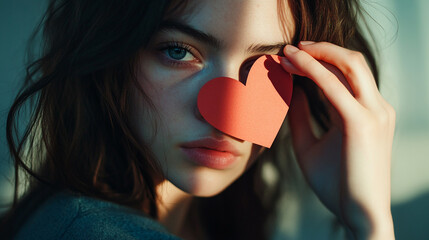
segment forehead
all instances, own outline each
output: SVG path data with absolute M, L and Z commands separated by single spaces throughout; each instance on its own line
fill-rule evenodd
M 293 36 L 293 18 L 287 3 L 279 4 L 282 0 L 196 0 L 188 2 L 185 10 L 179 18 L 194 28 L 214 36 L 221 41 L 226 43 L 228 47 L 246 47 L 253 44 L 269 44 L 281 42 L 289 42 Z M 282 22 L 279 17 L 279 8 L 283 8 L 286 17 L 286 21 Z

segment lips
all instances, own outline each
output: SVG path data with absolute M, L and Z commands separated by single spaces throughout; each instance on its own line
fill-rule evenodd
M 196 164 L 215 169 L 225 169 L 229 167 L 235 163 L 239 159 L 240 154 L 233 144 L 226 140 L 221 140 L 213 138 L 205 138 L 198 140 L 194 141 L 185 143 L 180 145 L 181 149 L 190 160 Z

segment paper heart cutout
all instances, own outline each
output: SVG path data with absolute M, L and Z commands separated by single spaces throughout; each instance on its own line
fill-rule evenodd
M 289 108 L 292 95 L 293 82 L 290 74 L 283 69 L 280 64 L 280 57 L 276 55 L 266 55 L 257 59 L 250 70 L 247 78 L 246 85 L 237 80 L 227 77 L 218 77 L 207 82 L 199 91 L 197 103 L 200 113 L 207 122 L 217 129 L 231 136 L 257 144 L 265 147 L 270 148 L 283 122 Z

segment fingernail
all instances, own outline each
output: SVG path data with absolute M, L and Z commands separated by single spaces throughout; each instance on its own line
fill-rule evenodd
M 287 54 L 291 54 L 295 53 L 299 51 L 299 49 L 292 45 L 287 45 L 285 48 L 286 51 L 284 52 Z
M 300 44 L 303 45 L 310 45 L 316 43 L 313 41 L 300 41 Z

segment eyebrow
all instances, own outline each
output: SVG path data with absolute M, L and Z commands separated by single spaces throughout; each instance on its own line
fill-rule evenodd
M 252 45 L 247 48 L 249 49 L 245 50 L 250 53 L 259 53 L 276 52 L 276 54 L 283 54 L 283 50 L 286 45 L 290 43 L 284 42 L 279 42 L 279 43 L 267 45 L 259 44 Z
M 185 23 L 175 20 L 166 20 L 161 23 L 159 31 L 168 30 L 174 30 L 179 31 L 200 41 L 206 43 L 211 46 L 218 49 L 222 47 L 224 44 L 223 42 L 212 35 L 201 31 L 196 29 Z
M 222 48 L 225 44 L 223 41 L 210 34 L 197 29 L 181 21 L 169 19 L 162 22 L 160 26 L 159 31 L 168 30 L 174 30 L 179 31 L 199 41 L 207 44 L 216 49 Z M 251 53 L 259 53 L 276 52 L 276 54 L 281 54 L 284 47 L 290 43 L 284 42 L 280 42 L 273 44 L 253 44 L 246 49 L 246 52 Z

